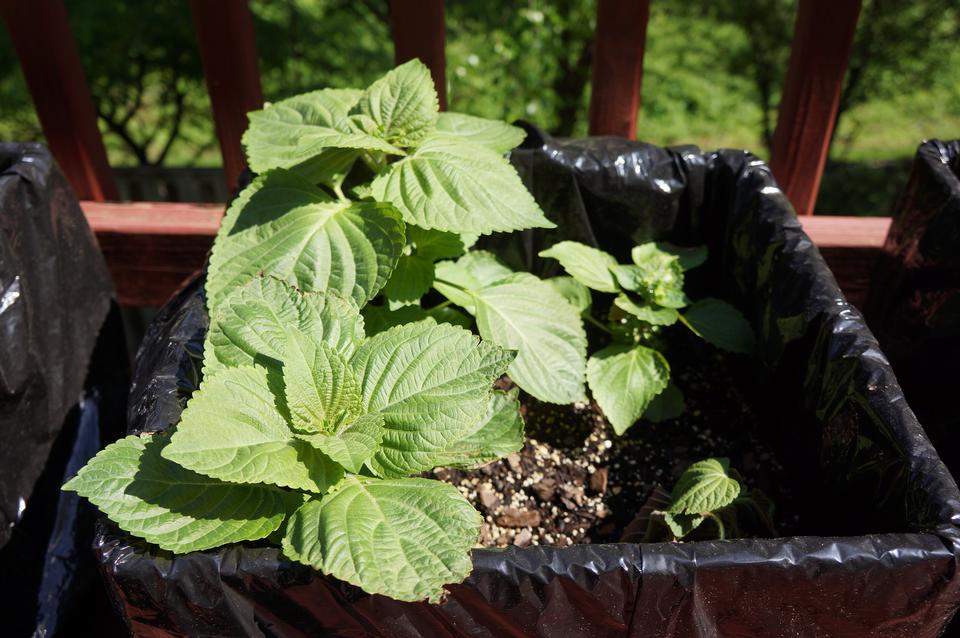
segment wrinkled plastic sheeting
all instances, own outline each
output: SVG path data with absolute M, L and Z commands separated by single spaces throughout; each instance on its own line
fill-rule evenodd
M 691 282 L 737 303 L 756 328 L 762 345 L 755 365 L 758 382 L 769 383 L 769 433 L 797 487 L 797 506 L 812 537 L 669 544 L 624 544 L 474 550 L 474 572 L 440 604 L 403 603 L 366 593 L 283 559 L 277 549 L 251 544 L 175 557 L 103 525 L 96 540 L 102 568 L 130 627 L 139 635 L 362 636 L 677 636 L 937 636 L 958 605 L 957 557 L 960 493 L 907 406 L 891 369 L 858 311 L 849 305 L 764 164 L 745 151 L 703 153 L 692 147 L 668 149 L 612 138 L 555 142 L 531 128 L 527 144 L 511 156 L 529 189 L 560 228 L 489 237 L 484 243 L 516 266 L 549 275 L 557 266 L 536 258 L 537 251 L 564 237 L 600 245 L 625 259 L 632 243 L 654 238 L 711 246 L 706 280 Z M 177 421 L 176 409 L 153 415 L 150 405 L 180 405 L 198 380 L 198 354 L 206 321 L 200 280 L 168 307 L 141 354 L 136 377 L 142 388 L 131 395 L 129 427 L 135 432 L 162 429 Z M 177 383 L 151 384 L 156 377 Z
M 90 547 L 94 536 L 95 509 L 76 495 L 60 492 L 60 486 L 94 455 L 102 442 L 108 442 L 123 433 L 123 409 L 129 374 L 118 307 L 112 304 L 112 285 L 99 248 L 70 187 L 45 147 L 38 144 L 0 144 L 0 405 L 0 604 L 3 610 L 4 635 L 57 635 L 85 627 L 87 619 L 98 618 L 97 634 L 112 636 L 111 613 Z
M 47 150 L 39 144 L 0 144 L 0 330 L 3 336 L 0 358 L 0 547 L 4 546 L 28 501 L 35 482 L 67 414 L 81 396 L 89 359 L 112 298 L 112 284 L 95 240 L 66 181 Z
M 960 141 L 945 142 L 934 140 L 919 145 L 909 180 L 893 212 L 893 221 L 869 291 L 865 315 L 893 364 L 907 396 L 929 436 L 951 470 L 960 473 L 960 415 L 954 395 L 960 374 Z

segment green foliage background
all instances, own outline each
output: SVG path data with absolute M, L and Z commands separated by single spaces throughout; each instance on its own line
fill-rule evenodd
M 838 213 L 884 213 L 903 182 L 913 152 L 922 138 L 960 138 L 960 7 L 952 0 L 865 0 L 836 130 L 818 209 Z M 725 147 L 747 148 L 765 158 L 790 48 L 796 0 L 736 0 L 729 2 L 653 0 L 649 25 L 638 129 L 640 139 L 660 144 L 694 143 L 706 149 Z M 113 165 L 217 166 L 220 160 L 187 0 L 155 0 L 145 3 L 122 0 L 65 0 Z M 449 108 L 507 121 L 522 117 L 561 135 L 586 135 L 591 46 L 595 23 L 595 0 L 448 0 L 446 4 Z M 265 96 L 271 101 L 322 86 L 363 86 L 393 65 L 387 0 L 251 0 Z M 0 38 L 0 140 L 35 140 L 43 137 L 5 31 Z

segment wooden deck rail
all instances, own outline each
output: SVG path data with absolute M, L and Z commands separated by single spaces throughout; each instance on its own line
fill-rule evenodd
M 84 207 L 114 275 L 121 302 L 157 305 L 202 263 L 223 208 L 188 204 L 99 204 L 117 196 L 75 43 L 71 35 L 63 0 L 0 0 L 0 12 L 10 34 L 51 150 L 84 203 Z M 800 214 L 812 212 L 828 148 L 844 74 L 860 9 L 860 0 L 799 0 L 794 38 L 774 142 L 772 171 Z M 247 0 L 190 0 L 228 186 L 232 188 L 245 164 L 240 140 L 246 125 L 246 113 L 263 103 L 251 12 Z M 590 132 L 635 137 L 640 97 L 643 61 L 650 0 L 598 0 L 590 113 Z M 390 0 L 391 20 L 397 62 L 419 56 L 430 68 L 445 108 L 444 0 Z M 880 248 L 888 221 L 830 217 L 806 225 L 855 299 L 870 262 Z

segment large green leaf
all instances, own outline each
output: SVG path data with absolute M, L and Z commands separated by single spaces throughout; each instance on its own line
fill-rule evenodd
M 248 283 L 234 290 L 216 308 L 211 321 L 204 348 L 204 368 L 207 375 L 220 366 L 233 367 L 258 363 L 277 366 L 282 358 L 287 328 L 292 327 L 316 339 L 325 341 L 331 347 L 349 357 L 364 334 L 363 322 L 356 304 L 332 291 L 321 293 L 306 293 L 271 277 L 256 277 Z
M 611 270 L 617 263 L 613 256 L 605 252 L 581 243 L 572 241 L 562 241 L 539 253 L 540 257 L 557 259 L 569 275 L 590 288 L 603 292 L 617 293 L 620 289 Z
M 402 255 L 393 273 L 383 288 L 383 293 L 391 302 L 402 306 L 418 303 L 422 296 L 429 291 L 434 279 L 434 266 L 433 262 L 418 255 Z
M 436 124 L 437 131 L 450 133 L 486 147 L 498 153 L 503 154 L 520 145 L 526 136 L 525 130 L 501 121 L 482 118 L 455 112 L 445 112 L 439 114 Z
M 360 307 L 374 297 L 389 278 L 404 247 L 404 225 L 395 209 L 388 204 L 367 201 L 355 202 L 331 200 L 324 192 L 301 177 L 288 171 L 277 169 L 259 177 L 239 195 L 227 212 L 213 247 L 207 281 L 208 303 L 213 310 L 232 289 L 249 281 L 260 273 L 266 273 L 307 292 L 332 290 L 353 299 Z
M 485 412 L 492 383 L 505 371 L 514 355 L 479 339 L 468 331 L 429 320 L 393 327 L 366 340 L 350 360 L 356 375 L 360 379 L 365 411 L 382 413 L 385 420 L 382 446 L 370 465 L 380 474 L 392 477 L 404 476 L 436 467 L 438 455 L 472 431 Z
M 294 329 L 289 329 L 283 361 L 283 378 L 285 393 L 285 403 L 290 415 L 292 428 L 301 432 L 334 432 L 343 423 L 354 421 L 362 412 L 359 385 L 347 360 L 324 342 L 314 340 Z
M 540 400 L 557 403 L 569 403 L 584 398 L 584 369 L 586 361 L 586 337 L 578 310 L 573 306 L 548 283 L 528 273 L 517 273 L 472 292 L 476 305 L 477 326 L 482 337 L 504 348 L 517 350 L 517 357 L 508 369 L 509 375 L 520 387 Z
M 250 125 L 242 138 L 251 170 L 261 173 L 274 168 L 293 168 L 306 162 L 311 162 L 327 148 L 365 149 L 397 154 L 403 153 L 385 140 L 367 133 L 349 118 L 349 111 L 360 98 L 361 91 L 347 89 L 323 89 L 283 100 L 249 114 Z
M 164 458 L 196 472 L 224 481 L 236 483 L 267 483 L 321 494 L 342 476 L 342 468 L 305 442 L 297 439 L 278 409 L 268 384 L 268 371 L 262 368 L 241 367 L 223 369 L 205 379 L 189 401 L 170 443 L 162 451 Z
M 594 398 L 618 434 L 622 434 L 642 416 L 654 397 L 665 389 L 669 380 L 669 367 L 663 356 L 654 349 L 643 346 L 612 345 L 597 352 L 590 359 L 587 365 L 587 379 Z
M 74 491 L 87 498 L 122 529 L 170 551 L 182 553 L 207 549 L 230 543 L 264 538 L 279 528 L 288 511 L 300 498 L 279 489 L 262 485 L 242 485 L 227 483 L 187 470 L 160 455 L 170 436 L 164 434 L 151 437 L 131 435 L 107 446 L 72 479 L 63 486 L 63 490 Z
M 428 68 L 420 60 L 414 59 L 397 67 L 373 83 L 360 97 L 353 111 L 361 113 L 363 117 L 355 119 L 367 132 L 398 146 L 416 146 L 434 129 L 438 112 L 438 97 Z
M 341 423 L 333 433 L 297 434 L 296 436 L 308 442 L 345 468 L 348 472 L 359 473 L 364 465 L 378 450 L 383 437 L 383 416 L 377 413 L 360 415 L 353 421 Z
M 713 345 L 731 352 L 750 354 L 756 349 L 756 337 L 750 324 L 739 310 L 727 302 L 714 298 L 704 298 L 691 305 L 682 316 L 686 324 L 698 335 Z
M 519 451 L 524 445 L 524 424 L 519 412 L 518 390 L 514 388 L 511 392 L 494 391 L 490 396 L 486 413 L 464 437 L 450 445 L 442 454 L 438 460 L 440 465 L 469 469 L 477 467 Z
M 366 592 L 382 594 L 401 601 L 436 600 L 442 595 L 442 585 L 461 582 L 472 570 L 469 550 L 477 540 L 482 520 L 481 516 L 452 485 L 419 478 L 380 480 L 348 476 L 324 498 L 307 501 L 288 521 L 283 542 L 283 553 L 290 558 L 360 587 Z
M 514 169 L 504 157 L 484 147 L 439 132 L 428 137 L 413 154 L 397 162 L 373 181 L 372 188 L 375 198 L 393 203 L 402 213 L 407 222 L 425 228 L 456 232 L 473 232 L 485 234 L 497 231 L 510 231 L 536 227 L 555 228 L 526 189 Z

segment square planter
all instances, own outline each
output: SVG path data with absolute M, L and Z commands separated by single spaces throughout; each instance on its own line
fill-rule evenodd
M 752 364 L 769 400 L 761 407 L 768 439 L 786 468 L 808 537 L 655 544 L 621 544 L 474 550 L 474 571 L 464 583 L 450 587 L 443 604 L 405 603 L 365 593 L 283 559 L 278 549 L 252 544 L 180 556 L 164 553 L 101 524 L 96 545 L 102 570 L 131 629 L 139 635 L 364 636 L 799 636 L 937 636 L 958 605 L 957 553 L 960 548 L 960 493 L 906 403 L 891 368 L 858 311 L 849 305 L 764 164 L 747 152 L 731 151 L 704 153 L 691 146 L 668 149 L 612 138 L 554 142 L 531 129 L 526 146 L 512 154 L 512 162 L 558 229 L 484 239 L 505 260 L 542 275 L 555 266 L 534 257 L 561 237 L 598 245 L 622 258 L 635 242 L 656 239 L 709 246 L 708 291 L 735 303 L 752 322 L 761 346 Z M 131 432 L 156 432 L 174 424 L 196 383 L 207 320 L 199 281 L 170 302 L 151 327 L 140 352 L 128 419 Z

